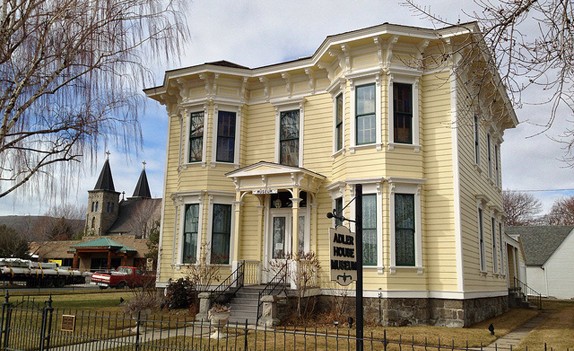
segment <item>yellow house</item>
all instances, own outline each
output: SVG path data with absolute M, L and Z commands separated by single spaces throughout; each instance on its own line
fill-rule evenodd
M 344 207 L 353 199 L 356 185 L 362 184 L 364 301 L 384 301 L 383 324 L 428 323 L 465 326 L 506 310 L 508 302 L 507 251 L 503 240 L 500 151 L 505 129 L 515 127 L 518 122 L 495 68 L 479 48 L 482 42 L 476 23 L 439 29 L 428 29 L 386 24 L 327 37 L 311 57 L 253 69 L 223 61 L 167 71 L 163 85 L 145 90 L 146 94 L 166 106 L 169 127 L 158 276 L 158 286 L 167 286 L 168 280 L 183 276 L 186 267 L 197 262 L 203 242 L 209 259 L 229 275 L 242 261 L 249 265 L 249 283 L 265 284 L 269 278 L 265 270 L 271 261 L 281 259 L 285 253 L 301 251 L 317 253 L 323 268 L 319 279 L 320 294 L 326 298 L 338 294 L 343 288 L 330 280 L 330 228 L 339 223 L 325 215 L 335 209 L 346 218 L 354 219 L 354 205 Z

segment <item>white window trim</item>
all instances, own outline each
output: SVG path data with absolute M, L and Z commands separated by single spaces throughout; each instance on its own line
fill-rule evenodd
M 420 195 L 424 181 L 421 179 L 415 179 L 411 180 L 405 179 L 389 179 L 389 215 L 390 237 L 390 259 L 391 263 L 390 270 L 391 274 L 395 274 L 397 269 L 416 269 L 418 274 L 423 274 L 422 246 L 422 223 L 421 200 Z M 396 240 L 395 235 L 395 203 L 394 196 L 396 193 L 403 194 L 410 194 L 414 195 L 415 209 L 415 266 L 413 267 L 396 265 L 396 253 L 395 244 Z
M 487 133 L 487 152 L 488 172 L 488 176 L 492 181 L 493 175 L 493 171 L 494 167 L 493 166 L 492 147 L 493 143 L 492 142 L 492 138 L 491 133 Z
M 480 119 L 478 115 L 479 114 L 475 114 L 473 118 L 473 139 L 474 143 L 473 148 L 476 168 L 477 166 L 480 171 L 481 161 L 481 157 L 480 132 Z
M 190 193 L 175 194 L 173 198 L 175 204 L 178 209 L 180 214 L 178 222 L 178 228 L 175 236 L 176 240 L 177 250 L 176 267 L 178 268 L 184 265 L 191 265 L 191 263 L 183 263 L 183 236 L 185 228 L 185 209 L 186 205 L 197 204 L 199 205 L 198 212 L 198 227 L 197 248 L 196 257 L 199 258 L 201 253 L 202 234 L 203 214 L 203 192 L 188 192 Z
M 213 124 L 212 147 L 212 155 L 211 166 L 214 167 L 218 164 L 225 165 L 235 165 L 237 168 L 239 165 L 240 144 L 241 126 L 241 106 L 234 105 L 214 104 Z M 218 111 L 232 112 L 236 114 L 235 136 L 234 151 L 234 162 L 226 162 L 216 161 L 217 150 L 218 128 Z
M 331 199 L 331 209 L 335 209 L 336 203 L 336 199 L 340 198 L 342 199 L 343 207 L 344 208 L 346 204 L 345 201 L 345 195 L 346 183 L 344 182 L 337 182 L 327 186 L 327 191 L 328 189 Z M 331 224 L 334 228 L 336 222 L 335 218 L 333 218 Z M 344 210 L 343 213 L 337 215 L 343 215 L 344 217 Z
M 500 272 L 501 276 L 505 276 L 506 272 L 506 258 L 507 254 L 505 241 L 503 239 L 503 223 L 501 219 L 500 218 L 498 225 L 498 238 L 500 246 L 499 245 L 500 265 Z
M 275 129 L 276 142 L 275 143 L 275 159 L 277 164 L 280 164 L 280 118 L 281 112 L 291 111 L 295 110 L 299 110 L 299 163 L 296 167 L 303 167 L 304 162 L 303 158 L 304 138 L 304 99 L 299 100 L 301 101 L 293 102 L 291 101 L 283 103 L 275 103 L 276 118 Z
M 486 249 L 486 242 L 484 222 L 485 216 L 485 208 L 486 206 L 485 199 L 479 198 L 477 204 L 477 240 L 478 249 L 479 257 L 479 271 L 483 274 L 487 274 Z M 481 242 L 481 235 L 482 237 L 482 245 Z
M 498 241 L 497 230 L 497 220 L 494 213 L 492 215 L 490 220 L 491 224 L 491 235 L 492 241 L 491 245 L 492 249 L 493 273 L 493 274 L 498 275 L 500 271 L 499 256 L 498 258 L 499 253 L 498 250 L 499 250 L 497 242 Z
M 345 111 L 345 95 L 344 91 L 340 90 L 333 97 L 333 156 L 345 153 L 345 128 L 346 124 Z M 341 148 L 337 150 L 337 98 L 340 94 L 342 98 L 342 125 L 341 123 L 342 133 Z
M 184 163 L 183 161 L 184 167 L 189 165 L 200 164 L 204 167 L 206 166 L 207 137 L 208 123 L 208 108 L 206 103 L 202 106 L 195 106 L 184 109 L 186 125 L 185 138 Z M 202 146 L 202 161 L 189 162 L 190 154 L 190 143 L 191 113 L 202 112 L 204 113 L 204 124 Z
M 211 263 L 211 252 L 212 238 L 213 216 L 213 205 L 218 204 L 231 205 L 230 239 L 229 258 L 229 264 L 217 264 L 217 266 L 231 266 L 233 263 L 233 259 L 232 254 L 234 251 L 234 244 L 235 212 L 236 206 L 241 206 L 235 202 L 235 194 L 221 193 L 217 193 L 211 192 L 207 194 L 209 202 L 208 205 L 209 212 L 208 213 L 208 218 L 206 227 L 206 241 L 208 244 L 209 249 L 206 255 L 207 262 Z
M 382 186 L 383 178 L 376 178 L 374 179 L 360 179 L 347 181 L 347 183 L 352 185 L 361 184 L 363 185 L 362 193 L 365 195 L 375 194 L 377 202 L 377 261 L 376 266 L 364 266 L 365 269 L 369 269 L 376 268 L 378 274 L 384 274 L 383 248 L 384 250 L 383 243 L 383 201 Z M 348 206 L 350 219 L 354 219 L 356 215 L 355 206 Z M 356 232 L 355 223 L 351 221 L 350 226 L 351 231 Z M 351 198 L 355 198 L 356 193 L 354 185 L 351 190 L 352 190 Z
M 421 74 L 413 73 L 413 75 L 397 74 L 391 72 L 388 76 L 388 105 L 388 128 L 389 132 L 388 139 L 388 150 L 392 150 L 397 147 L 402 148 L 412 148 L 414 151 L 419 152 L 421 147 L 420 144 L 420 119 L 419 115 L 420 75 Z M 412 108 L 413 112 L 412 121 L 412 144 L 398 143 L 394 143 L 394 108 L 393 104 L 394 96 L 393 91 L 394 93 L 393 83 L 411 84 L 412 88 Z
M 350 108 L 352 120 L 350 124 L 350 152 L 354 153 L 357 148 L 371 147 L 374 145 L 379 152 L 382 148 L 381 133 L 382 126 L 381 105 L 381 76 L 379 72 L 375 74 L 371 73 L 370 74 L 358 76 L 349 76 L 350 84 Z M 376 138 L 375 143 L 367 144 L 357 145 L 356 140 L 356 87 L 375 83 L 375 106 Z

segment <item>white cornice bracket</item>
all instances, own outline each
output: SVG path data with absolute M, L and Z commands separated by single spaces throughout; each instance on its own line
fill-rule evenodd
M 393 35 L 389 40 L 387 44 L 386 51 L 386 56 L 384 65 L 386 69 L 389 69 L 390 67 L 393 55 L 393 49 L 394 45 L 398 42 L 399 36 L 397 35 Z
M 269 85 L 269 81 L 267 77 L 259 77 L 259 81 L 264 85 L 264 91 L 263 91 L 266 101 L 269 102 L 270 96 Z
M 286 91 L 289 97 L 293 96 L 292 95 L 292 86 L 291 82 L 290 75 L 289 73 L 282 73 L 281 76 L 284 79 L 286 87 Z
M 312 68 L 306 68 L 305 70 L 305 74 L 308 76 L 309 80 L 309 87 L 314 95 L 315 92 L 315 83 L 316 79 L 315 77 L 315 73 Z

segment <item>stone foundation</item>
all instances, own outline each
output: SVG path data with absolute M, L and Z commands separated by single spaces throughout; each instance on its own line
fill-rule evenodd
M 430 325 L 453 327 L 466 327 L 476 323 L 503 313 L 509 309 L 508 296 L 462 300 L 438 299 L 392 298 L 364 298 L 364 319 L 365 323 L 387 326 Z M 325 312 L 340 302 L 341 297 L 323 295 L 319 297 L 319 310 Z M 354 297 L 346 297 L 345 310 L 340 311 L 343 320 L 355 316 L 355 304 Z

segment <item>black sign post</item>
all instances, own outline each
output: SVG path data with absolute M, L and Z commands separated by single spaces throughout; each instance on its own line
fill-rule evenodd
M 363 254 L 362 219 L 363 215 L 362 200 L 362 185 L 358 183 L 355 187 L 355 222 L 356 244 L 357 273 L 356 290 L 356 351 L 363 351 Z
M 355 221 L 348 219 L 335 211 L 327 213 L 327 218 L 335 218 L 344 221 L 355 222 L 355 233 L 354 237 L 355 249 L 348 248 L 353 240 L 353 235 L 349 235 L 349 230 L 341 231 L 331 230 L 331 246 L 335 240 L 338 245 L 332 248 L 331 251 L 337 251 L 338 259 L 331 260 L 331 269 L 337 269 L 356 270 L 356 315 L 355 319 L 356 337 L 356 351 L 363 351 L 363 263 L 362 212 L 362 185 L 358 184 L 355 187 L 355 196 L 345 207 L 355 200 Z M 344 277 L 336 276 L 336 280 L 342 285 L 350 284 L 353 274 L 344 273 Z M 339 256 L 353 256 L 356 260 L 356 264 L 350 260 L 343 259 Z

